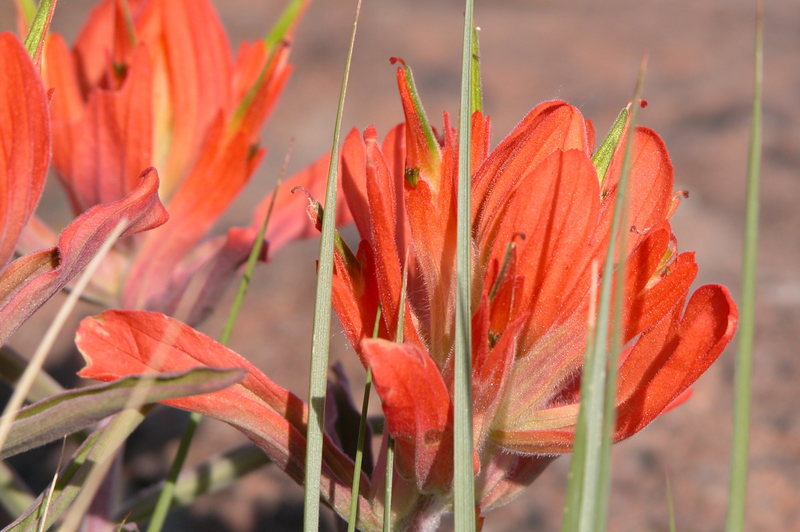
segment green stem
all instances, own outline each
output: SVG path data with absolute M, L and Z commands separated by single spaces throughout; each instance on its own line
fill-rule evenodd
M 733 443 L 731 462 L 731 476 L 726 528 L 728 532 L 741 532 L 744 528 L 748 467 L 748 458 L 754 335 L 759 203 L 759 188 L 762 136 L 763 35 L 764 0 L 758 0 L 756 10 L 754 77 L 751 136 L 749 145 L 744 244 L 741 292 L 741 311 L 736 359 Z
M 473 449 L 471 341 L 471 228 L 470 220 L 471 204 L 471 114 L 477 102 L 473 104 L 474 82 L 478 75 L 475 70 L 479 61 L 474 61 L 474 27 L 473 16 L 474 6 L 472 0 L 465 0 L 462 55 L 461 98 L 459 110 L 459 145 L 457 207 L 455 341 L 454 382 L 454 459 L 454 509 L 455 529 L 461 532 L 473 532 L 475 528 L 475 502 L 473 462 Z
M 304 485 L 304 532 L 318 532 L 319 526 L 320 494 L 324 421 L 330 333 L 334 241 L 336 214 L 337 174 L 339 155 L 339 143 L 344 106 L 361 5 L 361 0 L 357 0 L 350 41 L 345 64 L 333 134 L 330 163 L 327 179 L 325 202 L 325 212 L 322 223 L 313 330 L 308 402 L 309 412 L 307 428 Z
M 367 368 L 364 391 L 362 401 L 361 416 L 359 422 L 356 453 L 351 491 L 351 504 L 348 519 L 348 532 L 355 532 L 358 515 L 358 501 L 360 486 L 360 482 L 363 460 L 369 402 L 372 382 L 372 373 L 370 368 Z M 381 314 L 381 309 L 379 305 L 376 315 L 373 330 L 372 337 L 377 339 Z
M 384 503 L 383 526 L 383 532 L 390 532 L 392 527 L 392 521 L 391 523 L 392 513 L 391 511 L 392 501 L 394 463 L 394 440 L 387 432 L 387 441 L 385 461 Z
M 200 413 L 192 412 L 189 417 L 186 427 L 180 441 L 178 449 L 167 475 L 161 492 L 152 514 L 148 527 L 146 532 L 159 532 L 162 528 L 172 505 L 178 480 L 196 431 L 203 417 Z M 249 254 L 244 273 L 239 285 L 220 338 L 220 342 L 225 346 L 229 342 L 245 296 L 249 287 L 256 264 L 263 248 L 265 234 L 271 217 L 282 178 L 286 169 L 289 154 L 287 152 L 281 171 L 281 175 L 275 187 L 267 213 L 259 229 L 258 234 Z

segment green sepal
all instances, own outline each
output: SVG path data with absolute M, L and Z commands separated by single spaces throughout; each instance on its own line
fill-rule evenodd
M 416 188 L 417 184 L 418 186 L 420 172 L 418 168 L 414 167 L 410 167 L 405 169 L 404 173 L 404 177 L 406 182 L 411 188 Z
M 602 185 L 612 159 L 626 126 L 629 112 L 627 107 L 621 110 L 605 138 L 592 157 L 592 161 L 596 169 L 600 185 Z
M 292 33 L 309 0 L 290 0 L 277 21 L 264 38 L 265 45 L 270 48 L 274 46 L 285 39 L 287 35 Z
M 417 116 L 420 122 L 420 126 L 424 136 L 429 153 L 435 157 L 435 161 L 430 161 L 437 164 L 440 156 L 440 149 L 438 141 L 425 111 L 418 93 L 411 68 L 400 59 L 402 69 L 405 74 L 406 86 L 412 101 Z M 397 59 L 392 59 L 393 62 Z
M 43 47 L 50 25 L 57 0 L 42 0 L 35 12 L 24 41 L 24 45 L 29 54 L 37 66 L 40 64 L 40 60 Z M 29 10 L 27 6 L 23 6 L 25 17 Z

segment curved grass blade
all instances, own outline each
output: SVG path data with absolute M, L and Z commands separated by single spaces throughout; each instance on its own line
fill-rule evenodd
M 0 450 L 2 450 L 16 415 L 23 403 L 44 363 L 45 359 L 64 323 L 76 304 L 89 281 L 105 256 L 127 226 L 127 220 L 123 218 L 112 231 L 95 256 L 90 262 L 76 283 L 74 288 L 69 294 L 41 341 L 13 392 L 12 396 L 4 408 L 0 425 Z
M 312 342 L 311 365 L 309 383 L 307 441 L 304 484 L 304 532 L 317 532 L 319 527 L 320 487 L 324 418 L 331 319 L 331 306 L 334 238 L 336 214 L 337 170 L 339 155 L 339 143 L 344 105 L 362 0 L 357 0 L 349 46 L 345 64 L 333 134 L 333 138 L 325 199 L 325 212 L 322 222 Z
M 475 505 L 473 459 L 473 434 L 471 389 L 472 385 L 471 352 L 471 219 L 471 119 L 473 108 L 473 87 L 480 74 L 475 72 L 478 62 L 473 60 L 475 54 L 473 13 L 474 9 L 473 0 L 465 0 L 459 121 L 459 152 L 458 162 L 456 279 L 454 393 L 454 506 L 455 529 L 461 532 L 471 532 L 475 530 Z
M 196 368 L 191 370 L 178 372 L 131 376 L 109 383 L 103 383 L 64 392 L 41 401 L 19 411 L 13 424 L 5 446 L 0 455 L 2 459 L 51 442 L 70 434 L 89 427 L 109 416 L 117 413 L 127 407 L 133 390 L 138 387 L 145 387 L 147 391 L 142 400 L 144 404 L 190 395 L 209 393 L 226 387 L 240 380 L 246 375 L 239 369 L 221 370 L 214 368 Z
M 157 532 L 161 530 L 171 507 L 175 492 L 177 480 L 181 472 L 194 436 L 203 416 L 193 411 L 189 416 L 188 422 L 180 441 L 176 454 L 165 479 L 159 498 L 152 513 L 148 527 L 146 532 Z M 247 261 L 243 275 L 220 337 L 220 343 L 226 346 L 229 341 L 252 277 L 254 270 L 262 251 L 266 232 L 273 210 L 280 185 L 286 170 L 291 148 L 286 156 L 266 215 L 260 227 Z
M 726 528 L 728 532 L 741 532 L 744 528 L 748 466 L 751 395 L 751 385 L 755 320 L 755 307 L 760 177 L 762 132 L 763 39 L 764 11 L 763 0 L 756 0 L 756 13 L 752 120 L 748 159 L 744 245 L 741 292 L 741 311 L 735 369 L 734 425 L 731 464 L 731 476 Z

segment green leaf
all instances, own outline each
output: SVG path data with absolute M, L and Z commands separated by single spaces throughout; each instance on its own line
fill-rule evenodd
M 600 185 L 602 186 L 607 171 L 625 128 L 629 112 L 627 107 L 621 110 L 607 135 L 592 157 L 592 161 L 596 169 Z
M 325 203 L 325 214 L 322 220 L 321 236 L 313 328 L 311 362 L 308 403 L 309 409 L 304 485 L 304 532 L 317 532 L 319 528 L 320 488 L 324 418 L 331 319 L 331 305 L 334 243 L 336 214 L 337 174 L 339 155 L 339 143 L 344 106 L 361 5 L 361 0 L 357 0 L 349 46 L 345 63 L 333 133 L 331 156 L 327 180 Z
M 471 220 L 471 116 L 475 105 L 472 101 L 474 92 L 474 81 L 480 77 L 476 71 L 478 64 L 473 58 L 475 48 L 473 15 L 474 7 L 472 0 L 465 0 L 461 74 L 461 97 L 459 111 L 459 148 L 457 204 L 456 278 L 454 389 L 454 510 L 455 529 L 461 532 L 471 532 L 475 530 L 475 495 L 473 465 L 473 446 L 471 340 Z
M 756 7 L 754 70 L 754 83 L 752 109 L 752 119 L 748 159 L 744 244 L 741 287 L 741 311 L 739 323 L 739 333 L 735 367 L 734 427 L 732 443 L 731 474 L 726 528 L 727 532 L 741 532 L 744 526 L 747 491 L 748 459 L 753 358 L 756 307 L 755 303 L 758 235 L 760 173 L 762 142 L 763 33 L 764 15 L 763 0 L 757 0 Z
M 143 403 L 151 403 L 173 398 L 212 392 L 231 385 L 245 376 L 243 370 L 235 369 L 223 370 L 208 368 L 196 368 L 188 371 L 127 377 L 111 383 L 94 385 L 79 389 L 67 391 L 34 404 L 19 411 L 0 457 L 5 458 L 45 444 L 72 433 L 87 428 L 101 420 L 126 408 L 135 388 L 145 389 Z

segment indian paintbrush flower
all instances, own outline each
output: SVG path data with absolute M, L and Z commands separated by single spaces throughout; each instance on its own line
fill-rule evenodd
M 689 294 L 697 269 L 693 253 L 679 252 L 669 221 L 681 196 L 673 191 L 673 169 L 663 141 L 649 128 L 628 131 L 623 121 L 612 137 L 607 155 L 594 157 L 594 129 L 576 108 L 558 100 L 537 105 L 495 149 L 489 151 L 490 119 L 478 111 L 472 117 L 472 362 L 475 470 L 480 515 L 508 501 L 535 478 L 556 455 L 571 451 L 579 405 L 580 378 L 591 306 L 610 239 L 611 211 L 617 198 L 623 145 L 632 141 L 633 154 L 628 193 L 630 231 L 626 240 L 622 332 L 615 442 L 627 438 L 688 397 L 690 385 L 715 361 L 734 334 L 737 310 L 724 286 L 706 285 Z M 396 71 L 406 121 L 380 141 L 374 128 L 349 134 L 342 149 L 342 192 L 362 239 L 355 253 L 337 237 L 332 301 L 346 334 L 365 367 L 370 367 L 386 420 L 386 431 L 395 441 L 395 492 L 392 509 L 396 529 L 432 530 L 452 502 L 452 400 L 454 333 L 455 207 L 458 141 L 446 115 L 440 135 L 431 128 L 416 93 L 409 69 L 404 64 Z M 227 390 L 168 403 L 223 419 L 244 431 L 296 480 L 301 477 L 307 407 L 230 351 L 177 322 L 157 314 L 111 311 L 83 322 L 76 342 L 88 361 L 82 376 L 110 380 L 141 371 L 182 369 L 195 364 L 246 366 L 251 377 Z M 328 432 L 323 460 L 323 496 L 340 515 L 345 515 L 353 464 L 335 443 L 344 436 Z M 377 531 L 383 508 L 383 468 L 374 467 L 370 478 L 362 477 L 359 528 Z M 153 352 L 170 349 L 169 367 L 154 363 Z M 308 211 L 317 224 L 324 210 L 313 201 Z M 405 342 L 393 342 L 401 313 Z M 380 309 L 379 338 L 370 338 Z M 401 292 L 404 268 L 408 274 L 406 294 Z

